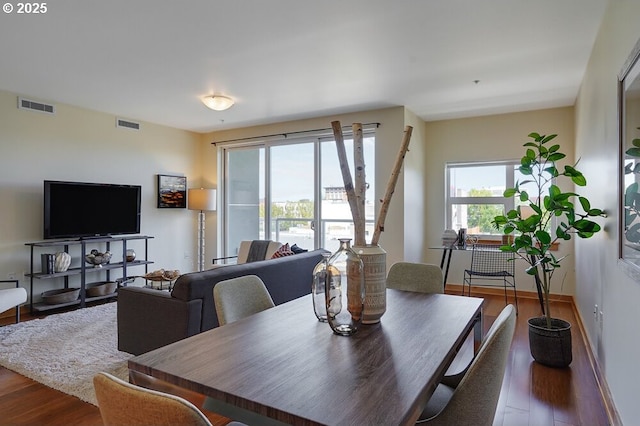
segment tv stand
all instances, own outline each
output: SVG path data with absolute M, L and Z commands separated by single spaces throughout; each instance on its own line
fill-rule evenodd
M 106 281 L 117 281 L 111 278 L 111 271 L 121 271 L 123 281 L 128 277 L 127 272 L 130 268 L 145 265 L 145 275 L 148 271 L 148 265 L 154 262 L 148 260 L 148 240 L 155 237 L 139 235 L 127 236 L 107 236 L 73 239 L 51 240 L 28 243 L 24 244 L 30 247 L 30 271 L 27 275 L 30 279 L 30 312 L 34 314 L 56 309 L 75 306 L 86 307 L 87 303 L 117 297 L 117 291 L 110 294 L 93 297 L 86 297 L 87 281 L 87 275 L 102 272 L 106 272 Z M 64 282 L 64 289 L 69 288 L 69 278 L 75 276 L 79 277 L 79 283 L 74 284 L 80 288 L 80 294 L 78 300 L 57 304 L 34 303 L 34 283 L 38 280 L 48 280 L 62 278 Z M 35 253 L 43 254 L 47 248 L 57 251 L 63 251 L 72 255 L 72 265 L 66 271 L 49 273 L 36 271 L 37 266 L 40 262 L 40 256 Z M 92 249 L 86 245 L 104 244 L 105 250 L 113 253 L 112 262 L 106 264 L 99 268 L 95 268 L 85 262 L 85 256 Z M 127 247 L 127 243 L 136 240 L 144 240 L 144 255 L 131 262 L 125 262 Z M 120 250 L 114 251 L 111 246 L 115 243 L 121 243 L 122 261 L 118 261 Z
M 81 237 L 77 240 L 79 241 L 88 240 L 109 239 L 114 238 L 110 235 L 105 235 L 103 236 L 87 236 Z

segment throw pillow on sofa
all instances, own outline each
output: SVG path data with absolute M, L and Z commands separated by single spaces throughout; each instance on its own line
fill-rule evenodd
M 275 251 L 271 258 L 274 259 L 287 256 L 293 255 L 295 254 L 291 249 L 288 243 L 283 244 L 276 252 Z

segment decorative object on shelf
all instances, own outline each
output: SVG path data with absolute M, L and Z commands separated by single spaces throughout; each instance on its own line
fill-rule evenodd
M 128 262 L 132 262 L 135 260 L 136 256 L 135 250 L 133 249 L 127 249 L 125 252 L 125 261 Z
M 50 274 L 54 273 L 55 269 L 55 256 L 56 255 L 52 254 L 43 253 L 42 255 L 41 253 L 41 272 L 44 274 Z
M 413 127 L 405 126 L 402 142 L 392 170 L 380 208 L 371 243 L 367 244 L 365 237 L 365 205 L 366 181 L 363 146 L 362 123 L 352 123 L 354 154 L 354 165 L 355 173 L 353 181 L 349 168 L 341 125 L 338 120 L 331 123 L 336 144 L 339 162 L 344 185 L 354 224 L 355 237 L 353 246 L 365 250 L 376 247 L 384 253 L 384 262 L 380 264 L 380 254 L 363 257 L 365 264 L 362 271 L 369 271 L 364 278 L 365 282 L 366 295 L 364 316 L 367 324 L 377 323 L 386 310 L 386 252 L 378 246 L 379 239 L 384 228 L 384 224 L 391 200 L 409 144 Z M 370 266 L 365 265 L 370 260 L 376 262 Z
M 44 303 L 53 305 L 54 304 L 60 304 L 65 303 L 72 302 L 78 299 L 80 292 L 80 288 L 67 288 L 65 289 L 50 290 L 42 293 L 42 299 Z
M 216 189 L 188 189 L 188 210 L 199 210 L 198 221 L 198 270 L 199 272 L 204 270 L 205 244 L 205 211 L 215 211 L 217 206 L 217 193 Z
M 109 263 L 111 259 L 112 254 L 108 251 L 101 253 L 96 249 L 93 249 L 89 254 L 85 255 L 85 259 L 87 263 L 94 265 L 94 268 L 100 268 L 104 265 Z
M 187 198 L 186 188 L 187 184 L 187 178 L 183 176 L 159 175 L 157 177 L 158 192 L 157 203 L 157 208 L 186 208 Z
M 442 238 L 442 243 L 443 247 L 451 247 L 456 243 L 458 236 L 455 230 L 451 229 L 447 229 L 443 231 Z
M 322 253 L 323 258 L 314 268 L 312 274 L 312 297 L 314 312 L 320 322 L 327 322 L 326 300 L 325 295 L 325 290 L 327 275 L 328 260 L 332 253 Z
M 386 310 L 386 251 L 377 245 L 354 246 L 351 248 L 359 257 L 363 263 L 363 271 L 365 287 L 365 303 L 362 324 L 373 324 L 378 323 Z
M 54 272 L 63 272 L 67 271 L 70 265 L 71 261 L 71 254 L 64 252 L 57 252 L 55 255 L 54 268 Z
M 560 145 L 549 143 L 558 135 L 554 134 L 548 136 L 530 132 L 529 136 L 532 140 L 524 144 L 526 150 L 518 170 L 524 177 L 524 181 L 516 182 L 515 187 L 506 189 L 503 194 L 505 198 L 517 198 L 522 204 L 504 215 L 496 216 L 493 221 L 497 228 L 502 228 L 505 235 L 513 236 L 512 243 L 501 245 L 500 250 L 512 253 L 529 264 L 526 272 L 534 277 L 538 290 L 543 317 L 529 319 L 529 340 L 531 356 L 540 364 L 556 367 L 566 367 L 571 363 L 570 333 L 566 333 L 566 323 L 560 326 L 551 313 L 550 294 L 553 275 L 560 266 L 564 257 L 557 258 L 552 251 L 553 245 L 559 241 L 569 241 L 574 235 L 583 238 L 589 238 L 601 230 L 600 225 L 590 219 L 606 216 L 604 211 L 593 207 L 588 199 L 573 192 L 563 192 L 558 185 L 558 181 L 563 177 L 570 179 L 571 183 L 577 187 L 585 187 L 587 182 L 583 174 L 572 165 L 565 165 L 561 172 L 556 163 L 567 156 L 560 151 Z M 551 222 L 554 217 L 558 220 L 558 228 L 552 229 Z M 539 328 L 545 328 L 544 333 L 539 333 Z M 579 202 L 581 210 L 576 207 Z M 568 345 L 569 350 L 563 349 Z
M 327 316 L 327 321 L 335 334 L 349 336 L 356 333 L 362 321 L 365 301 L 363 265 L 362 261 L 350 246 L 351 239 L 339 239 L 341 247 L 327 260 L 327 276 L 325 288 L 325 293 Z
M 105 282 L 100 282 L 94 283 L 87 285 L 85 292 L 86 297 L 97 297 L 115 293 L 117 288 L 117 281 L 107 281 Z

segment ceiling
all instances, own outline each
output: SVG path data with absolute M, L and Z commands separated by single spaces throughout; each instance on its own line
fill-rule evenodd
M 320 1 L 290 0 L 191 0 L 187 2 L 155 0 L 59 0 L 48 2 L 45 14 L 0 13 L 0 89 L 43 101 L 68 104 L 115 115 L 200 132 L 402 105 L 427 121 L 573 105 L 606 7 L 607 0 L 327 0 Z M 237 103 L 225 112 L 208 110 L 199 100 L 207 94 L 225 94 Z

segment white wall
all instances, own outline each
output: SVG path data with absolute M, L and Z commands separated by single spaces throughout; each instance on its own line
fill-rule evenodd
M 582 157 L 582 167 L 598 174 L 600 178 L 592 181 L 587 194 L 590 199 L 607 210 L 609 216 L 605 223 L 606 233 L 601 233 L 592 240 L 576 241 L 577 277 L 576 295 L 578 307 L 593 347 L 612 393 L 616 407 L 624 424 L 637 424 L 640 417 L 640 406 L 637 401 L 640 390 L 640 370 L 635 367 L 640 356 L 640 342 L 637 338 L 637 313 L 640 300 L 640 280 L 632 278 L 627 272 L 624 264 L 617 259 L 617 217 L 619 211 L 617 201 L 618 139 L 617 102 L 617 76 L 640 35 L 640 3 L 636 0 L 612 0 L 609 5 L 588 66 L 576 105 L 576 155 Z M 603 312 L 602 321 L 597 321 L 592 312 L 596 303 Z
M 200 156 L 201 135 L 143 122 L 140 132 L 115 128 L 115 116 L 81 109 L 57 103 L 54 116 L 17 109 L 17 95 L 0 91 L 0 277 L 5 280 L 9 272 L 18 273 L 22 286 L 29 287 L 29 279 L 22 279 L 22 274 L 29 271 L 29 249 L 24 243 L 43 240 L 43 179 L 132 184 L 143 185 L 141 233 L 156 237 L 149 241 L 149 257 L 156 262 L 150 269 L 179 269 L 184 272 L 193 271 L 196 254 L 196 212 L 184 209 L 156 209 L 156 174 L 187 175 L 189 186 L 200 186 L 197 160 Z M 34 293 L 39 294 L 53 286 L 61 287 L 61 278 L 58 282 L 36 279 Z M 144 268 L 139 267 L 127 272 L 136 275 L 144 273 Z M 144 245 L 140 244 L 133 247 L 142 255 Z
M 525 153 L 523 144 L 531 140 L 526 136 L 533 131 L 542 134 L 558 133 L 557 141 L 567 155 L 567 162 L 573 162 L 574 130 L 574 111 L 572 107 L 559 108 L 516 113 L 432 122 L 426 122 L 425 177 L 427 183 L 426 230 L 427 247 L 441 246 L 441 234 L 445 228 L 445 163 L 452 162 L 510 160 L 519 160 Z M 557 276 L 567 275 L 564 281 L 556 280 L 552 287 L 552 292 L 558 294 L 574 294 L 574 263 L 571 258 L 566 260 Z M 453 252 L 448 282 L 462 284 L 463 272 L 470 264 L 470 252 Z M 524 263 L 517 270 L 516 285 L 519 290 L 536 291 L 533 279 L 524 273 Z M 442 252 L 438 250 L 426 250 L 424 256 L 425 262 L 439 264 Z M 558 255 L 573 254 L 573 242 L 561 242 Z M 586 173 L 587 179 L 596 180 L 599 175 Z M 562 188 L 569 190 L 574 188 L 570 187 Z

